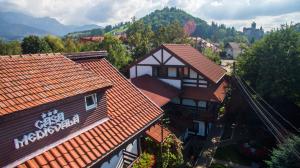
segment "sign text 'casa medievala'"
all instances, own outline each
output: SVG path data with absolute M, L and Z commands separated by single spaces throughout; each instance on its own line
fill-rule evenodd
M 72 117 L 68 119 L 65 119 L 64 113 L 57 110 L 53 110 L 46 113 L 41 114 L 42 119 L 41 120 L 37 120 L 34 125 L 38 130 L 28 133 L 22 136 L 22 138 L 15 138 L 14 140 L 15 148 L 18 149 L 36 141 L 44 138 L 56 132 L 58 132 L 71 126 L 79 123 L 79 116 L 80 115 L 76 114 Z

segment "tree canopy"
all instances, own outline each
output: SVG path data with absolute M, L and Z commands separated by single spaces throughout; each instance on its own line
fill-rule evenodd
M 0 55 L 12 55 L 21 54 L 22 51 L 20 42 L 19 41 L 15 41 L 5 42 L 4 40 L 0 39 Z
M 129 53 L 125 47 L 119 39 L 111 35 L 106 35 L 104 38 L 104 39 L 100 45 L 101 48 L 106 50 L 108 53 L 108 58 L 107 56 L 108 61 L 113 64 L 116 68 L 120 69 L 124 68 L 124 66 L 128 65 L 128 64 L 132 59 L 131 55 Z
M 237 66 L 238 64 L 238 73 L 247 80 L 248 80 L 253 87 L 263 96 L 267 98 L 275 99 L 284 97 L 294 102 L 299 103 L 300 99 L 300 75 L 299 71 L 300 67 L 300 34 L 296 32 L 289 26 L 283 26 L 281 29 L 272 31 L 262 39 L 256 42 L 249 48 L 245 49 L 245 50 L 238 59 Z
M 43 38 L 39 38 L 38 36 L 31 35 L 29 36 L 24 38 L 21 44 L 22 48 L 22 52 L 25 54 L 45 53 L 50 52 L 51 52 L 51 49 L 48 43 Z
M 215 52 L 210 48 L 204 48 L 203 53 L 202 51 L 203 55 L 205 55 L 207 57 L 212 61 L 218 64 L 221 64 L 221 59 L 219 54 Z
M 271 168 L 295 168 L 300 166 L 300 161 L 299 157 L 300 157 L 299 153 L 300 149 L 300 137 L 297 136 L 293 136 L 293 137 L 286 139 L 286 141 L 282 144 L 279 145 L 278 148 L 273 149 L 270 160 L 266 161 L 266 164 Z

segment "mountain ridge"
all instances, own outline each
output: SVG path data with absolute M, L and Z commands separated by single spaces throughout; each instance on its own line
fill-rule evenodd
M 1 22 L 2 27 L 9 28 L 16 30 L 16 33 L 19 38 L 16 39 L 19 39 L 29 34 L 23 32 L 34 32 L 31 34 L 45 35 L 50 34 L 60 36 L 62 36 L 70 32 L 75 31 L 79 31 L 96 28 L 100 28 L 100 26 L 91 24 L 89 25 L 76 26 L 74 25 L 65 25 L 57 21 L 56 19 L 48 17 L 35 17 L 27 15 L 22 13 L 12 12 L 0 12 L 0 18 L 2 22 L 2 24 Z M 5 34 L 7 32 L 11 30 L 0 29 L 0 36 L 5 38 L 9 40 L 13 40 L 15 35 L 11 35 L 11 33 Z M 35 34 L 34 30 L 38 31 Z

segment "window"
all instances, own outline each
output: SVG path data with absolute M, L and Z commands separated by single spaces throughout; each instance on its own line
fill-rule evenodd
M 182 99 L 182 103 L 183 105 L 192 106 L 196 106 L 196 104 L 194 100 L 190 99 Z
M 158 77 L 166 77 L 168 75 L 168 71 L 167 67 L 162 67 L 164 66 L 160 67 L 153 67 L 153 74 L 152 72 L 153 76 Z
M 86 96 L 85 97 L 85 104 L 86 110 L 88 110 L 93 109 L 97 107 L 97 96 L 95 92 L 94 94 L 93 94 Z
M 198 103 L 198 107 L 202 108 L 206 108 L 207 104 L 206 101 L 199 101 Z
M 191 70 L 190 71 L 190 78 L 197 78 L 197 73 L 195 71 Z
M 189 71 L 188 67 L 182 67 L 184 68 L 179 68 L 179 74 L 180 72 L 179 76 L 182 77 L 189 77 Z
M 177 98 L 174 98 L 170 101 L 175 104 L 180 104 L 180 98 L 176 97 Z
M 177 77 L 177 68 L 173 67 L 169 67 L 168 70 L 168 77 Z
M 153 67 L 153 76 L 156 77 L 159 75 L 159 67 Z

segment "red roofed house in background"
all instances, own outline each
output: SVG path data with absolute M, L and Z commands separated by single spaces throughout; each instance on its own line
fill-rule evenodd
M 225 97 L 227 84 L 225 77 L 226 71 L 220 66 L 211 61 L 190 45 L 180 44 L 164 44 L 159 47 L 137 61 L 130 66 L 130 80 L 147 95 L 151 99 L 166 110 L 171 112 L 167 113 L 171 116 L 171 122 L 170 126 L 176 127 L 176 130 L 179 130 L 179 135 L 183 140 L 190 134 L 205 136 L 208 134 L 210 127 L 217 118 L 217 110 L 219 106 L 223 101 Z M 162 83 L 169 86 L 162 87 Z
M 0 56 L 0 150 L 0 167 L 91 167 L 112 168 L 130 164 L 140 153 L 140 136 L 156 124 L 162 115 L 162 110 L 144 95 L 109 63 L 103 58 L 104 52 L 91 52 L 75 54 L 41 54 L 14 56 Z

